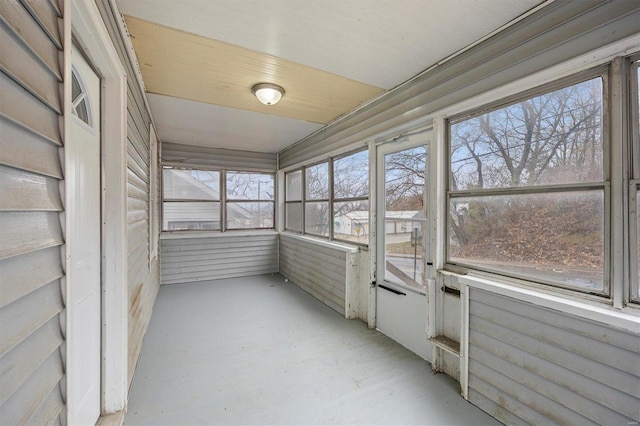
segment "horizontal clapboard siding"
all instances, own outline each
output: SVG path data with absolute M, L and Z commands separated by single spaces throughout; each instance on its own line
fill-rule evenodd
M 630 424 L 640 418 L 640 336 L 605 325 L 481 290 L 471 288 L 469 311 L 469 400 L 506 424 Z
M 637 33 L 640 19 L 640 10 L 636 1 L 590 1 L 574 0 L 554 3 L 453 59 L 436 67 L 358 111 L 340 120 L 280 153 L 280 167 L 285 168 L 319 156 L 328 154 L 392 128 L 426 116 L 437 111 L 593 50 Z
M 150 129 L 151 119 L 144 101 L 144 94 L 137 81 L 134 67 L 127 53 L 127 47 L 121 35 L 117 22 L 123 18 L 112 9 L 109 0 L 95 0 L 99 11 L 127 74 L 127 191 L 128 227 L 127 234 L 128 256 L 127 274 L 129 301 L 129 314 L 128 325 L 129 329 L 128 364 L 129 382 L 131 382 L 141 347 L 143 338 L 149 323 L 153 306 L 159 287 L 159 262 L 150 262 L 150 227 L 149 204 L 150 178 Z
M 60 129 L 62 105 L 61 27 L 62 23 L 60 10 L 53 1 L 8 0 L 0 2 L 0 94 L 0 229 L 0 423 L 5 424 L 49 424 L 64 423 L 64 378 L 65 352 L 63 328 L 64 304 L 63 288 L 65 284 L 62 261 L 64 237 L 60 216 L 64 209 L 60 188 L 64 184 L 59 150 L 63 143 Z
M 277 154 L 214 148 L 202 147 L 162 142 L 162 162 L 166 164 L 179 165 L 187 167 L 207 167 L 222 168 L 241 169 L 264 171 L 275 171 L 277 162 Z
M 347 274 L 347 251 L 328 247 L 281 234 L 279 247 L 280 265 L 280 273 L 307 292 L 315 297 L 341 314 L 345 316 L 345 301 Z
M 262 235 L 221 235 L 212 237 L 196 238 L 174 238 L 161 240 L 161 284 L 167 284 L 185 283 L 272 273 L 278 272 L 278 235 L 274 232 L 269 232 Z

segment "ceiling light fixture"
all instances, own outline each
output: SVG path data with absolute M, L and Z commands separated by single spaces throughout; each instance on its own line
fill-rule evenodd
M 285 93 L 285 91 L 282 87 L 275 84 L 267 83 L 260 83 L 252 86 L 252 92 L 257 98 L 260 102 L 266 105 L 274 105 L 279 102 L 282 97 Z

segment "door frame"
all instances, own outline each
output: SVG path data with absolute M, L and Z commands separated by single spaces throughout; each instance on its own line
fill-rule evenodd
M 101 316 L 101 415 L 118 412 L 126 409 L 128 389 L 128 297 L 127 274 L 127 194 L 126 190 L 127 104 L 127 84 L 125 71 L 94 1 L 72 0 L 64 2 L 64 82 L 71 82 L 71 50 L 72 40 L 78 44 L 101 80 L 101 163 L 102 209 Z M 64 84 L 64 135 L 70 135 L 71 118 L 71 84 Z M 74 247 L 65 246 L 65 270 L 69 270 L 70 262 Z M 69 215 L 62 215 L 66 234 L 74 232 L 73 224 L 69 222 Z M 70 191 L 65 191 L 65 205 L 70 205 Z M 70 294 L 71 281 L 67 279 L 65 285 L 66 294 Z M 77 182 L 65 180 L 65 187 L 73 187 Z M 68 337 L 70 328 L 67 322 L 65 332 Z M 68 160 L 65 155 L 65 169 Z M 74 368 L 68 364 L 66 368 Z

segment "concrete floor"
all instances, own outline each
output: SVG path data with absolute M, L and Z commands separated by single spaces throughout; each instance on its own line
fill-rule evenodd
M 379 332 L 370 330 L 359 320 L 347 320 L 277 274 L 161 287 L 133 380 L 125 425 L 256 424 L 274 425 L 339 424 L 497 425 L 501 424 L 463 399 L 456 382 L 443 374 L 433 374 L 428 363 Z

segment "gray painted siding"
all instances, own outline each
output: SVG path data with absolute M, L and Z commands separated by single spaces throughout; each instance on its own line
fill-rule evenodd
M 481 290 L 471 288 L 469 311 L 469 400 L 506 424 L 629 424 L 640 419 L 640 336 L 598 323 Z
M 347 261 L 348 253 L 343 250 L 334 249 L 298 239 L 284 234 L 280 234 L 279 252 L 280 262 L 280 273 L 300 287 L 342 315 L 345 315 L 345 301 L 347 274 Z
M 108 0 L 95 0 L 127 75 L 127 158 L 128 258 L 129 330 L 129 353 L 128 368 L 129 382 L 131 382 L 143 339 L 150 319 L 153 306 L 159 287 L 159 266 L 157 261 L 150 262 L 150 227 L 149 204 L 150 178 L 150 117 L 145 105 L 142 91 L 137 82 L 134 66 L 129 59 L 126 46 L 120 34 L 117 23 L 122 18 L 114 13 Z
M 276 171 L 277 155 L 275 154 L 225 149 L 192 146 L 172 143 L 162 142 L 162 162 L 167 164 L 197 167 L 211 167 L 237 169 L 244 169 L 266 171 Z
M 391 128 L 428 115 L 451 105 L 593 50 L 637 33 L 640 20 L 640 4 L 636 1 L 591 1 L 574 0 L 556 2 L 455 58 L 439 66 L 365 107 L 280 153 L 280 167 L 285 168 L 353 144 Z
M 240 235 L 217 235 L 212 237 L 196 238 L 170 238 L 161 240 L 160 254 L 161 260 L 161 284 L 168 284 L 185 283 L 272 273 L 278 272 L 278 235 L 274 232 L 265 232 L 264 234 Z
M 59 151 L 63 144 L 60 129 L 62 109 L 61 37 L 62 25 L 61 13 L 54 1 L 0 1 L 0 35 L 2 42 L 0 53 L 0 186 L 0 382 L 0 424 L 47 424 L 64 422 L 64 317 L 63 288 L 65 284 L 62 262 L 64 238 L 60 215 L 64 209 L 60 189 L 64 184 Z

